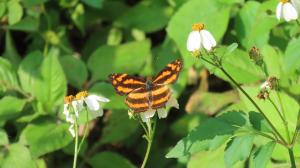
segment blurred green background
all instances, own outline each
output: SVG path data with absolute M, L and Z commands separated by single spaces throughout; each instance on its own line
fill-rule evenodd
M 143 76 L 153 76 L 168 63 L 178 58 L 184 59 L 184 68 L 177 82 L 172 87 L 180 105 L 180 110 L 171 109 L 167 118 L 159 121 L 147 167 L 156 168 L 188 168 L 226 167 L 253 167 L 251 157 L 257 147 L 262 141 L 258 138 L 241 146 L 235 146 L 234 152 L 223 152 L 226 146 L 220 137 L 219 143 L 222 147 L 208 151 L 200 146 L 192 155 L 180 156 L 173 154 L 178 159 L 167 159 L 166 156 L 179 140 L 186 136 L 189 132 L 208 119 L 212 118 L 226 109 L 243 110 L 247 113 L 247 101 L 239 98 L 239 93 L 235 90 L 224 75 L 210 67 L 208 71 L 200 61 L 192 56 L 186 49 L 186 40 L 193 23 L 204 23 L 206 29 L 212 33 L 221 48 L 236 42 L 240 47 L 226 58 L 224 66 L 239 83 L 251 86 L 248 90 L 254 98 L 261 81 L 268 77 L 248 58 L 248 51 L 253 46 L 260 48 L 269 73 L 279 78 L 282 86 L 296 112 L 299 108 L 300 95 L 299 76 L 300 70 L 299 47 L 300 49 L 299 27 L 295 22 L 287 23 L 277 21 L 275 14 L 277 0 L 254 1 L 242 0 L 0 0 L 0 156 L 0 168 L 56 168 L 71 167 L 73 159 L 73 140 L 68 131 L 68 126 L 62 114 L 64 96 L 84 90 L 110 98 L 110 102 L 104 105 L 105 111 L 104 116 L 90 121 L 88 137 L 80 153 L 78 167 L 105 168 L 127 168 L 140 167 L 146 147 L 146 142 L 142 137 L 143 131 L 136 121 L 129 119 L 123 97 L 116 94 L 113 88 L 108 82 L 107 76 L 111 73 L 125 73 Z M 271 156 L 273 160 L 266 163 L 270 167 L 288 167 L 288 155 L 284 148 L 277 144 Z M 299 162 L 300 152 L 299 147 L 294 149 Z M 235 152 L 244 148 L 243 153 Z M 84 127 L 80 127 L 80 136 Z M 293 123 L 298 120 L 294 116 Z M 211 127 L 204 129 L 209 132 Z M 232 160 L 228 164 L 228 157 Z

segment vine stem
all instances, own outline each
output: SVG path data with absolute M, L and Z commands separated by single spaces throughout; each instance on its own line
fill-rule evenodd
M 153 129 L 151 126 L 151 123 L 148 123 L 152 121 L 147 122 L 147 124 L 146 124 L 148 128 L 148 135 L 145 135 L 148 137 L 146 138 L 148 145 L 147 143 L 147 147 L 143 162 L 142 163 L 141 168 L 145 168 L 146 164 L 148 160 L 150 151 L 151 149 L 153 138 L 155 132 L 156 126 L 156 118 L 153 125 Z
M 273 130 L 279 137 L 284 144 L 287 145 L 287 142 L 285 140 L 275 127 L 272 123 L 268 118 L 257 104 L 243 88 L 236 82 L 233 78 L 220 64 L 216 64 L 202 57 L 201 57 L 203 60 L 214 66 L 215 66 L 221 70 L 226 76 L 226 77 L 230 79 L 233 83 L 247 98 L 255 107 L 258 111 L 265 119 L 271 127 Z
M 296 164 L 293 151 L 293 148 L 290 148 L 288 149 L 289 153 L 291 165 L 291 168 L 296 168 Z
M 75 131 L 75 140 L 74 153 L 73 168 L 76 168 L 77 161 L 78 151 L 78 130 L 77 119 L 75 119 L 74 127 Z

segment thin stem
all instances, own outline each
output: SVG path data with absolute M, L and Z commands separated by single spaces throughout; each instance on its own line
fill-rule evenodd
M 271 127 L 273 130 L 285 144 L 287 144 L 285 140 L 275 127 L 272 123 L 268 118 L 257 104 L 243 88 L 231 77 L 223 67 L 219 67 L 220 69 L 238 88 L 248 99 L 255 107 L 258 111 L 265 119 Z
M 289 129 L 288 124 L 285 113 L 282 102 L 280 94 L 278 92 L 277 90 L 276 93 L 278 100 L 280 106 L 281 112 L 283 116 L 284 122 L 283 120 L 285 128 L 287 136 L 288 142 L 291 143 L 291 139 Z
M 277 112 L 283 122 L 284 124 L 285 122 L 285 120 L 283 116 L 278 108 L 275 104 L 270 97 L 268 99 L 272 105 L 273 105 Z
M 141 166 L 141 168 L 145 168 L 147 161 L 149 157 L 149 155 L 151 148 L 152 143 L 154 134 L 156 129 L 156 118 L 155 116 L 155 120 L 153 126 L 153 127 L 152 129 L 151 124 L 150 122 L 152 121 L 147 122 L 148 132 L 149 132 L 147 140 L 147 147 L 143 162 Z
M 296 164 L 293 151 L 293 148 L 289 148 L 288 151 L 289 151 L 289 155 L 291 164 L 291 168 L 296 168 Z
M 76 168 L 77 161 L 78 151 L 78 130 L 77 119 L 75 119 L 75 124 L 74 125 L 75 129 L 74 127 L 75 131 L 75 140 L 74 153 L 73 168 Z
M 81 148 L 86 137 L 88 128 L 89 128 L 89 119 L 88 112 L 86 109 L 86 115 L 87 113 L 86 118 L 86 125 L 85 126 L 83 138 L 82 138 L 78 148 L 78 155 L 79 153 Z

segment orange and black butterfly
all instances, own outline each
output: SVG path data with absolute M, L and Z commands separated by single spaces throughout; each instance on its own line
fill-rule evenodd
M 114 87 L 116 91 L 119 95 L 127 95 L 125 102 L 129 108 L 135 112 L 144 112 L 151 108 L 152 109 L 156 109 L 164 107 L 170 98 L 171 96 L 171 91 L 167 85 L 175 83 L 183 66 L 182 61 L 178 59 L 170 63 L 160 72 L 152 80 L 148 80 L 145 78 L 137 77 L 126 74 L 113 74 L 109 75 L 110 82 Z

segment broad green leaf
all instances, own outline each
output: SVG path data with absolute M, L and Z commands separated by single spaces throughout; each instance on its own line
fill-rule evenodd
M 103 46 L 97 49 L 90 57 L 88 61 L 88 67 L 91 71 L 92 75 L 92 81 L 99 80 L 107 80 L 109 74 L 114 73 L 126 73 L 130 74 L 139 73 L 144 66 L 145 62 L 150 55 L 150 43 L 147 39 L 146 41 L 131 42 L 117 46 Z
M 128 160 L 122 156 L 116 153 L 107 151 L 106 152 L 102 152 L 95 155 L 88 159 L 88 163 L 93 167 L 91 168 L 97 168 L 101 167 L 106 168 L 135 168 L 135 166 Z
M 9 141 L 7 133 L 4 131 L 6 130 L 0 129 L 0 147 L 6 145 L 10 144 L 9 143 Z
M 76 58 L 73 56 L 65 56 L 60 58 L 60 63 L 62 64 L 62 68 L 63 68 L 66 75 L 66 77 L 69 83 L 73 86 L 79 89 L 81 89 L 88 76 L 87 68 L 85 64 L 79 59 L 81 58 Z
M 17 51 L 13 40 L 11 34 L 9 30 L 7 30 L 5 36 L 5 51 L 3 55 L 5 57 L 9 59 L 9 60 L 13 65 L 15 67 L 18 65 L 21 59 L 20 56 Z
M 189 133 L 189 135 L 178 142 L 174 148 L 165 156 L 168 158 L 176 158 L 184 156 L 189 156 L 189 155 L 199 151 L 206 150 L 210 148 L 210 144 L 214 146 L 216 142 L 212 143 L 211 139 L 212 140 L 215 141 L 214 140 L 219 142 L 220 140 L 221 139 L 216 136 L 223 136 L 223 138 L 226 138 L 225 135 L 232 135 L 237 129 L 236 125 L 243 126 L 246 122 L 244 114 L 240 112 L 232 111 L 223 114 L 216 118 L 214 118 L 207 120 L 201 124 L 199 126 Z
M 285 73 L 288 74 L 293 72 L 297 69 L 299 69 L 300 63 L 299 59 L 300 55 L 299 51 L 300 43 L 300 38 L 296 39 L 292 39 L 289 43 L 286 49 L 283 59 L 283 68 Z
M 101 138 L 101 143 L 115 143 L 120 142 L 127 138 L 128 138 L 137 130 L 138 126 L 137 121 L 133 120 L 130 120 L 128 115 L 127 110 L 114 110 L 110 116 L 108 117 L 110 117 L 103 130 L 102 139 Z
M 239 161 L 241 161 L 246 160 L 249 156 L 252 148 L 254 136 L 252 135 L 243 135 L 245 136 L 236 137 L 230 142 L 226 148 L 225 153 L 225 163 L 226 167 L 231 167 L 236 163 Z
M 60 123 L 58 124 L 54 122 L 53 121 L 40 119 L 40 120 L 32 123 L 26 126 L 21 135 L 20 141 L 24 144 L 29 145 L 32 156 L 36 158 L 64 147 L 71 143 L 73 139 L 71 135 L 68 130 L 69 126 L 69 124 L 62 124 Z
M 101 8 L 102 6 L 103 0 L 80 0 L 91 7 L 97 8 Z
M 143 1 L 131 8 L 125 13 L 118 18 L 116 22 L 117 25 L 120 25 L 126 28 L 136 28 L 146 32 L 151 32 L 156 31 L 163 28 L 167 23 L 173 11 L 172 8 L 168 7 L 161 3 L 156 3 L 160 1 Z
M 233 43 L 227 47 L 225 52 L 223 56 L 225 57 L 229 55 L 235 50 L 237 49 L 238 45 L 237 43 Z
M 269 35 L 271 28 L 275 26 L 278 22 L 274 16 L 275 15 L 268 15 L 267 10 L 274 8 L 276 3 L 275 1 L 269 1 L 262 4 L 258 2 L 254 1 L 249 1 L 243 5 L 243 7 L 238 14 L 235 20 L 235 29 L 238 37 L 241 43 L 246 49 L 250 49 L 253 46 L 261 47 L 266 44 L 268 43 Z
M 17 143 L 13 144 L 11 144 L 8 148 L 8 152 L 5 156 L 3 161 L 0 165 L 3 168 L 37 168 L 32 158 L 28 149 L 29 148 L 27 148 L 21 144 Z
M 38 19 L 31 17 L 26 17 L 19 22 L 13 25 L 10 25 L 8 28 L 11 30 L 16 30 L 29 32 L 33 32 L 38 30 L 39 23 Z
M 42 103 L 44 108 L 49 112 L 56 106 L 61 105 L 63 101 L 63 99 L 66 93 L 67 82 L 62 68 L 59 62 L 58 57 L 59 53 L 57 49 L 52 49 L 44 59 L 40 67 L 40 77 L 35 89 L 35 94 L 38 100 Z
M 41 52 L 39 51 L 35 51 L 30 53 L 22 60 L 18 69 L 18 73 L 21 85 L 23 90 L 32 94 L 32 95 L 36 95 L 35 90 L 35 89 L 38 84 L 37 84 L 41 78 L 42 78 L 39 70 L 41 65 L 43 61 L 43 56 Z
M 184 4 L 173 16 L 168 25 L 167 30 L 168 35 L 174 40 L 180 51 L 185 61 L 185 66 L 190 67 L 193 59 L 191 55 L 186 48 L 186 42 L 188 35 L 192 30 L 192 24 L 200 22 L 205 24 L 205 29 L 211 32 L 214 37 L 215 37 L 217 41 L 221 40 L 226 30 L 229 21 L 230 13 L 230 7 L 231 3 L 225 3 L 219 0 L 191 0 Z
M 257 87 L 244 87 L 245 91 L 249 94 L 251 98 L 255 100 L 258 105 L 262 110 L 264 113 L 283 137 L 286 138 L 286 133 L 284 125 L 280 117 L 272 104 L 267 100 L 265 101 L 257 99 L 256 96 L 259 92 L 259 88 Z M 288 133 L 292 136 L 294 131 L 296 128 L 298 113 L 300 109 L 300 107 L 298 103 L 292 98 L 286 94 L 280 91 L 279 95 L 281 99 L 282 103 L 283 110 L 284 110 L 290 132 Z M 240 93 L 242 101 L 244 102 L 249 111 L 253 111 L 258 112 L 257 110 L 251 102 L 241 93 Z M 279 109 L 280 109 L 279 99 L 278 99 L 277 95 L 273 92 L 271 92 L 270 97 L 274 102 Z
M 12 25 L 20 21 L 23 15 L 23 9 L 19 1 L 17 0 L 10 0 L 12 1 L 8 1 L 8 6 L 7 4 L 8 10 L 8 17 L 9 25 Z
M 20 99 L 15 97 L 9 96 L 7 96 L 0 99 L 0 121 L 4 121 L 4 122 L 9 119 L 11 119 L 19 115 L 23 108 L 26 103 L 26 100 L 24 99 Z
M 17 77 L 14 69 L 9 61 L 3 58 L 0 58 L 0 91 L 5 91 L 11 89 L 15 89 L 19 87 L 18 84 Z
M 265 168 L 268 162 L 270 162 L 270 161 L 272 154 L 274 148 L 276 144 L 275 142 L 270 142 L 262 146 L 254 153 L 253 163 L 254 168 Z
M 267 67 L 268 76 L 277 76 L 275 77 L 280 78 L 282 73 L 282 58 L 279 52 L 270 46 L 269 45 L 265 45 L 262 49 L 261 47 L 261 53 L 263 57 L 263 59 Z

